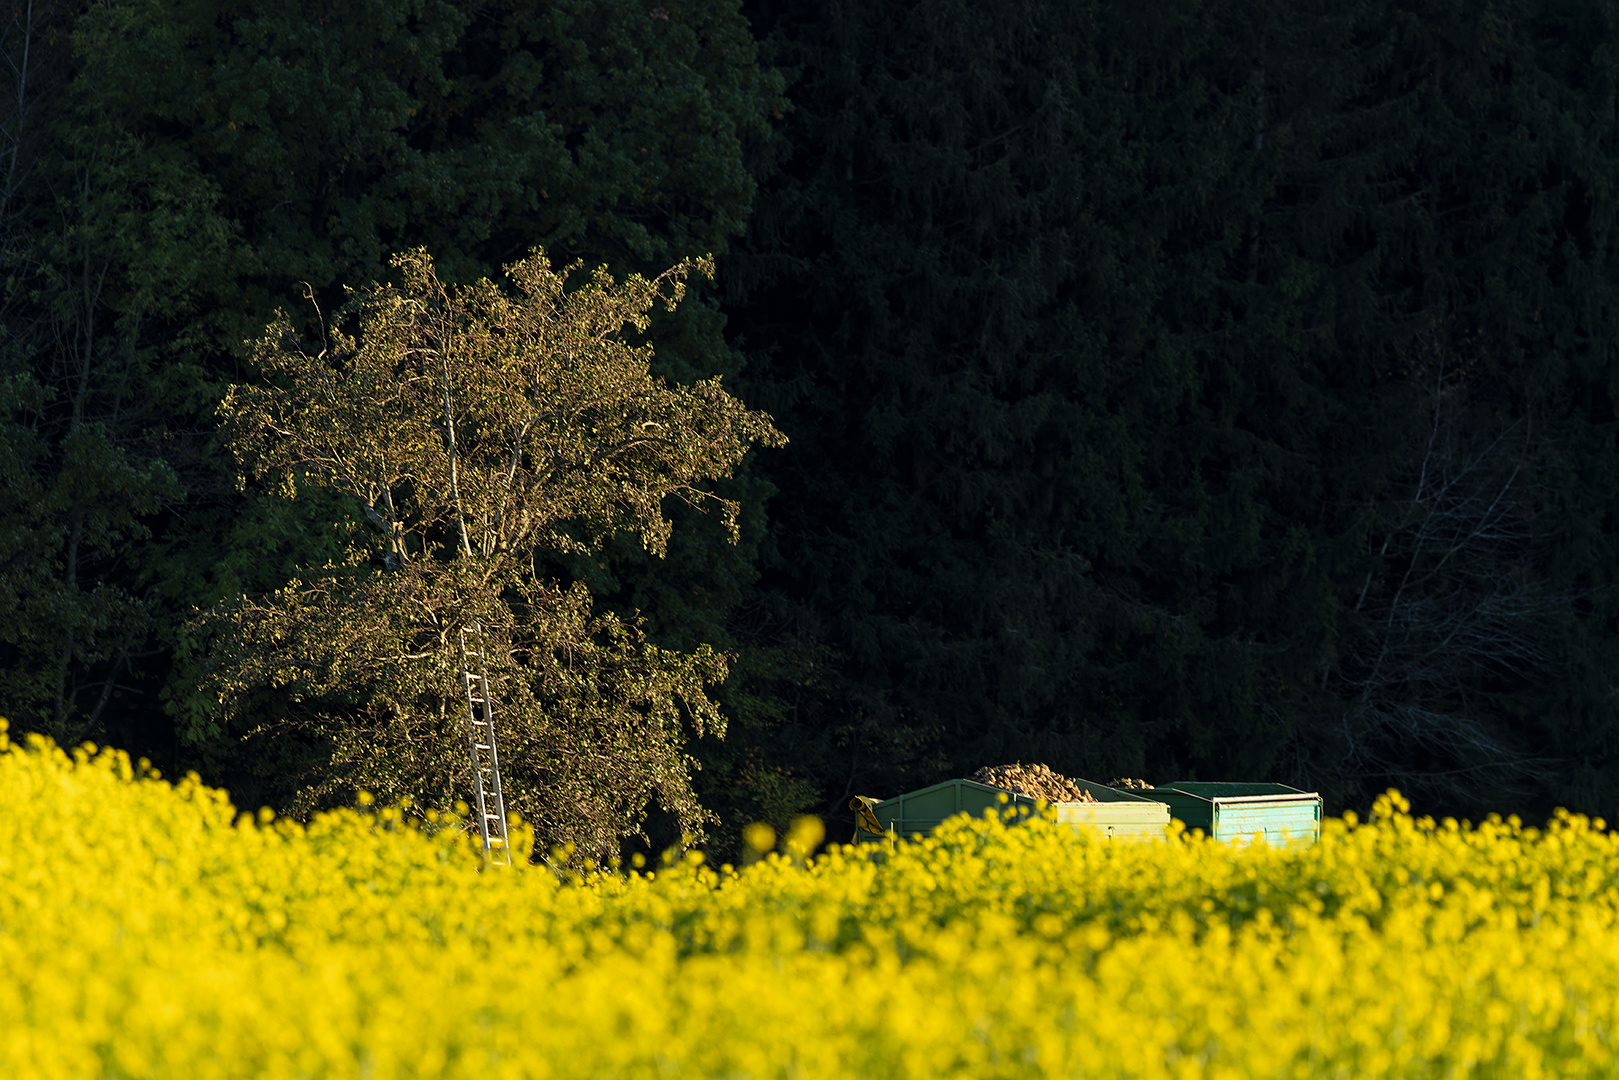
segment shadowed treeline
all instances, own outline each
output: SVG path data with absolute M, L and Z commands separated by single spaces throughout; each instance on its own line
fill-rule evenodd
M 87 736 L 201 770 L 248 803 L 289 804 L 331 760 L 321 738 L 285 738 L 273 694 L 226 725 L 206 693 L 213 643 L 190 623 L 197 608 L 272 589 L 340 554 L 351 505 L 319 490 L 288 502 L 235 479 L 212 413 L 277 307 L 299 319 L 388 274 L 388 255 L 424 245 L 447 280 L 472 281 L 542 245 L 558 259 L 645 273 L 712 252 L 718 281 L 651 323 L 656 372 L 686 385 L 714 376 L 792 440 L 754 455 L 715 490 L 740 508 L 738 546 L 717 516 L 673 505 L 667 556 L 656 559 L 628 534 L 593 553 L 541 552 L 539 573 L 588 587 L 603 609 L 641 616 L 660 647 L 730 653 L 726 740 L 696 742 L 698 795 L 729 824 L 841 811 L 851 793 L 882 795 L 1018 758 L 1079 775 L 1278 780 L 1321 790 L 1340 808 L 1396 784 L 1427 809 L 1613 812 L 1616 736 L 1614 307 L 1615 13 L 1601 5 L 1540 0 L 1373 3 L 758 3 L 589 1 L 346 5 L 124 0 L 91 8 L 7 0 L 0 203 L 0 714 L 69 742 Z

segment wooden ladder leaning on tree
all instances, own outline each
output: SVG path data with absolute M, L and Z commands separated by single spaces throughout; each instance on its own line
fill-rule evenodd
M 469 736 L 476 812 L 486 865 L 512 865 L 493 716 L 493 709 L 488 680 L 485 637 L 481 623 L 474 623 L 470 629 L 463 627 L 459 633 L 462 661 L 462 679 L 468 702 Z M 469 645 L 469 632 L 476 645 L 475 649 Z

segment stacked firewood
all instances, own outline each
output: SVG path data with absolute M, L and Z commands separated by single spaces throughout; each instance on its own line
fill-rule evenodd
M 1051 803 L 1092 802 L 1098 801 L 1090 792 L 1043 764 L 1024 765 L 1014 764 L 981 768 L 970 777 L 973 781 L 1035 799 L 1043 799 Z

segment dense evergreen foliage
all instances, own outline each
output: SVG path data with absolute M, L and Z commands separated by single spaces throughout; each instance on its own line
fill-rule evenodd
M 1571 0 L 888 2 L 757 0 L 744 12 L 722 0 L 315 3 L 123 1 L 80 7 L 8 0 L 0 258 L 6 260 L 0 430 L 0 708 L 25 726 L 202 763 L 247 802 L 282 797 L 284 775 L 320 747 L 225 740 L 201 683 L 206 656 L 183 628 L 197 606 L 270 590 L 338 554 L 342 505 L 233 491 L 211 413 L 274 309 L 387 278 L 389 254 L 425 245 L 449 279 L 471 281 L 536 246 L 626 274 L 713 252 L 720 286 L 650 326 L 660 372 L 685 385 L 714 375 L 790 437 L 719 489 L 740 505 L 744 543 L 732 548 L 716 517 L 680 511 L 663 560 L 625 536 L 589 556 L 551 552 L 547 573 L 588 586 L 602 612 L 639 613 L 662 646 L 730 652 L 727 740 L 702 747 L 701 797 L 730 820 L 787 817 L 1012 758 L 1043 759 L 1069 775 L 1279 779 L 1355 804 L 1391 783 L 1446 809 L 1611 810 L 1619 791 L 1615 244 L 1619 9 Z
M 743 396 L 773 413 L 794 441 L 777 464 L 769 593 L 783 608 L 778 641 L 810 638 L 838 656 L 816 724 L 842 736 L 819 780 L 883 790 L 903 777 L 1030 755 L 1082 776 L 1273 777 L 1356 800 L 1391 782 L 1463 809 L 1554 800 L 1605 806 L 1612 788 L 1613 238 L 1614 13 L 1603 5 L 1530 3 L 831 4 L 776 13 L 770 40 L 796 78 L 788 163 L 761 201 L 746 254 L 731 263 L 755 364 Z M 873 738 L 908 731 L 910 756 Z

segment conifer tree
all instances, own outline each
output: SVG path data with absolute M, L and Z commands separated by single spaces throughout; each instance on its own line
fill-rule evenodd
M 756 351 L 745 393 L 795 437 L 771 472 L 774 559 L 754 604 L 762 642 L 815 664 L 760 677 L 786 695 L 812 680 L 816 709 L 776 727 L 760 751 L 809 762 L 829 808 L 847 786 L 879 792 L 999 760 L 1041 758 L 1072 773 L 1287 780 L 1357 803 L 1392 783 L 1463 813 L 1568 801 L 1593 809 L 1618 788 L 1611 598 L 1615 237 L 1611 228 L 1616 19 L 1606 9 L 1554 1 L 1321 3 L 857 4 L 772 4 L 772 56 L 799 74 L 782 143 L 789 160 L 761 198 L 747 249 L 732 264 L 736 323 Z

